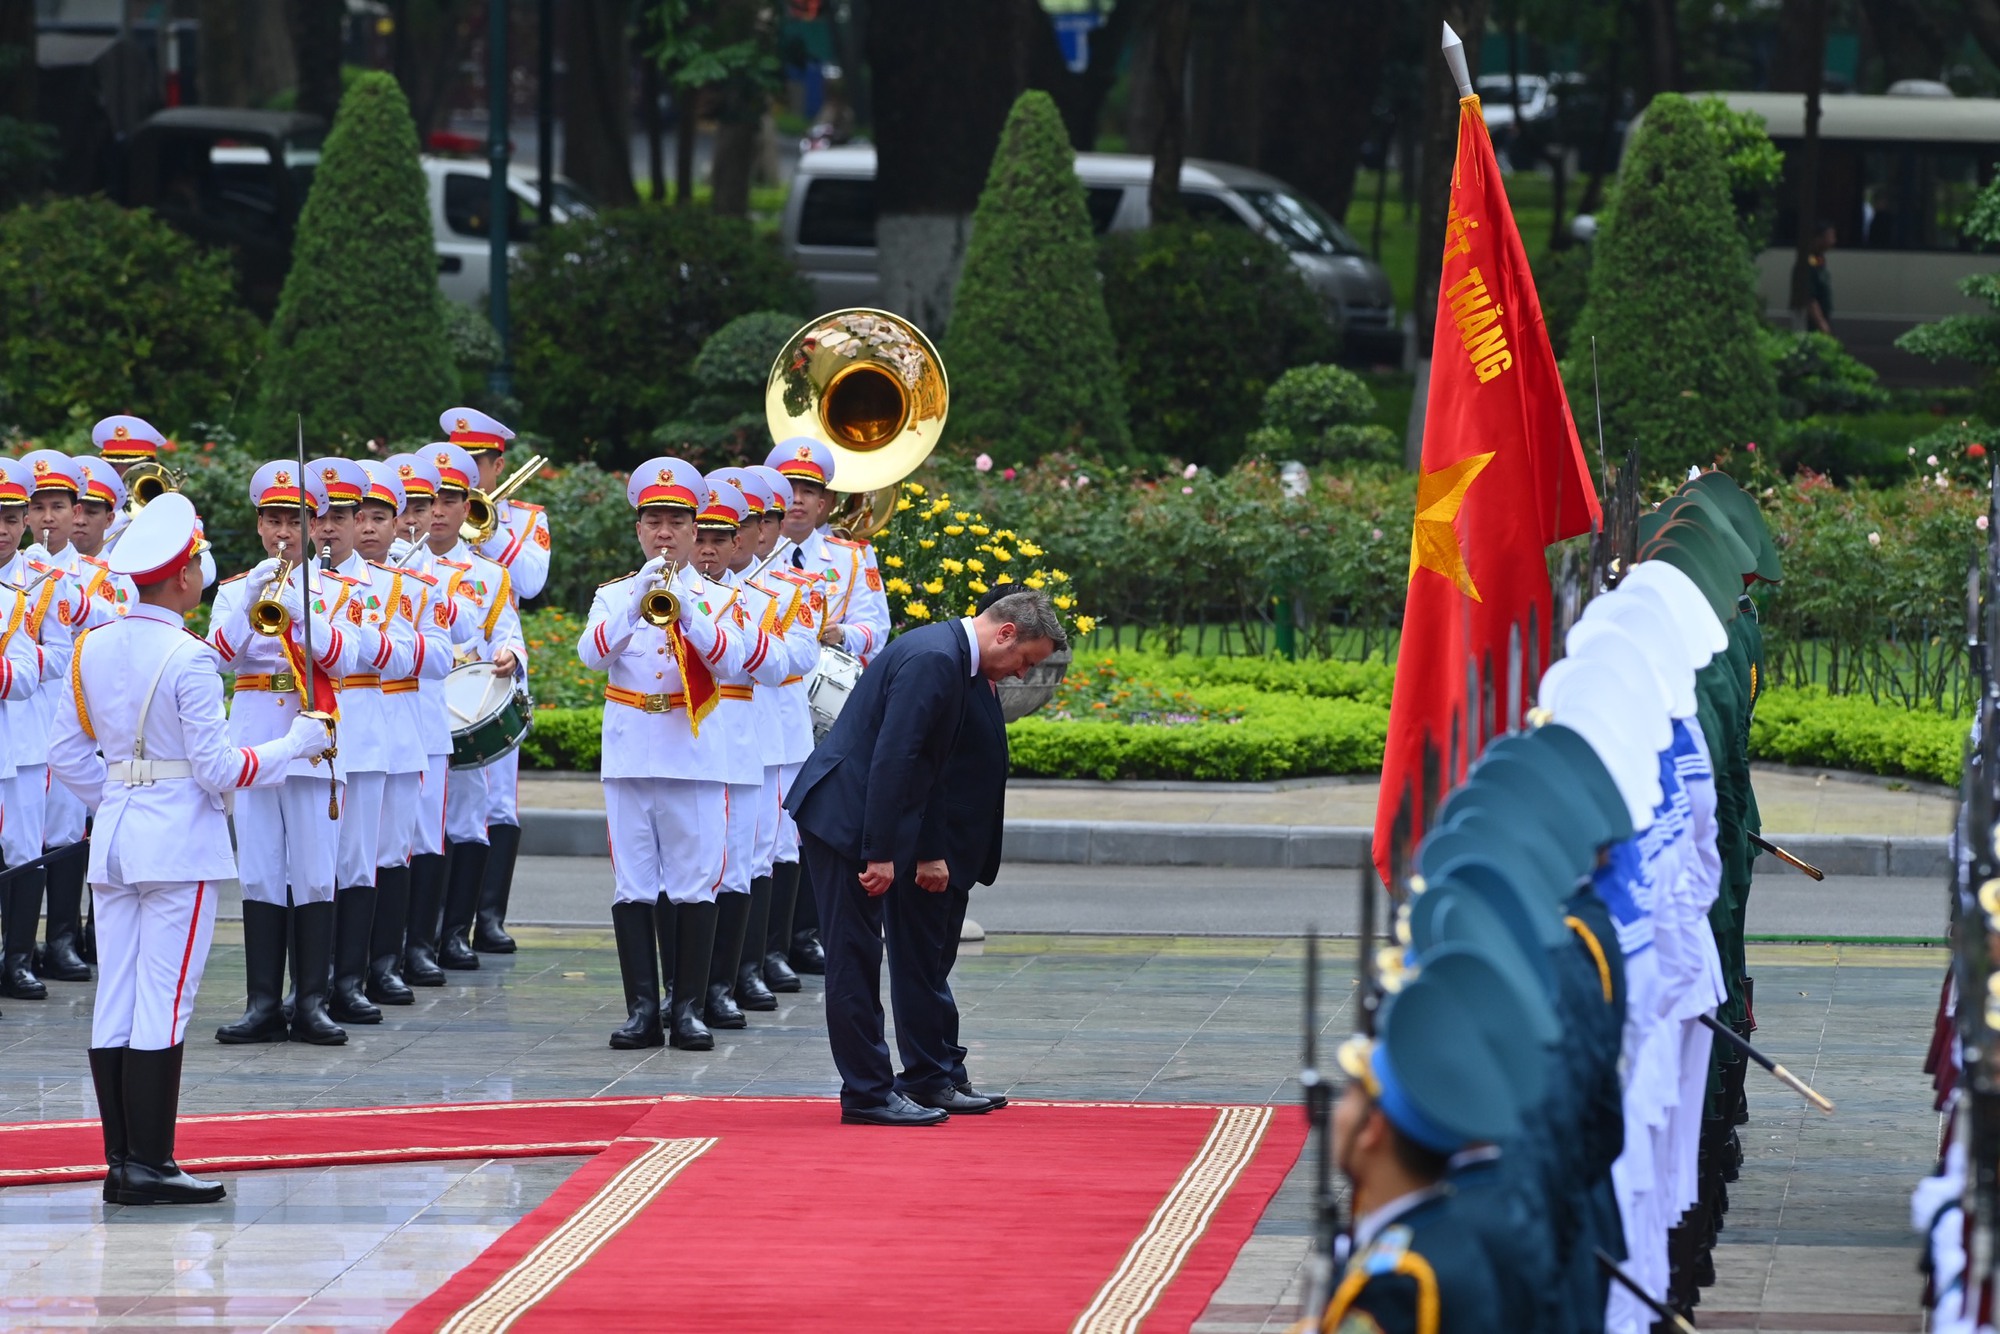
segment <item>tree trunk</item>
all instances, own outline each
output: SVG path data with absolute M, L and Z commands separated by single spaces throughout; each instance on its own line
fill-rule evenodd
M 341 72 L 345 7 L 344 0 L 287 0 L 286 15 L 298 80 L 296 106 L 299 111 L 332 120 L 341 98 Z
M 695 186 L 695 161 L 701 109 L 705 98 L 704 89 L 678 88 L 674 93 L 675 115 L 675 208 L 692 206 Z
M 722 215 L 744 217 L 748 214 L 750 184 L 755 165 L 758 129 L 765 109 L 766 94 L 748 78 L 730 79 L 718 91 L 718 124 L 711 168 L 711 209 Z M 755 42 L 769 50 L 775 47 L 775 31 L 762 22 L 765 11 L 762 0 L 720 0 L 714 27 L 717 43 Z
M 562 47 L 568 70 L 561 89 L 564 132 L 563 173 L 607 205 L 618 206 L 637 202 L 631 168 L 628 22 L 631 8 L 627 0 L 569 0 L 559 7 Z
M 1362 145 L 1374 129 L 1373 111 L 1399 18 L 1396 6 L 1384 4 L 1322 5 L 1313 0 L 1265 3 L 1266 52 L 1259 161 L 1262 168 L 1292 184 L 1337 219 L 1346 217 L 1353 198 Z
M 1451 177 L 1455 165 L 1460 93 L 1438 47 L 1443 25 L 1448 22 L 1463 42 L 1467 68 L 1475 73 L 1480 67 L 1479 48 L 1487 13 L 1487 0 L 1431 0 L 1424 28 L 1424 94 L 1419 177 L 1419 215 L 1413 307 L 1416 340 L 1417 382 L 1406 440 L 1406 462 L 1414 468 L 1420 462 L 1432 346 Z
M 641 114 L 646 140 L 651 203 L 666 203 L 668 198 L 664 159 L 664 125 L 660 111 L 661 79 L 656 62 L 644 59 L 641 63 Z
M 1104 25 L 1089 36 L 1088 65 L 1082 73 L 1072 73 L 1064 63 L 1053 26 L 1043 19 L 1044 40 L 1031 42 L 1028 85 L 1049 92 L 1055 101 L 1073 146 L 1079 151 L 1090 151 L 1096 143 L 1104 102 L 1117 79 L 1134 36 L 1149 19 L 1156 0 L 1120 0 L 1111 10 Z M 1015 0 L 1031 10 L 1039 9 L 1035 0 Z
M 1644 17 L 1646 28 L 1647 74 L 1650 94 L 1680 90 L 1682 82 L 1676 0 L 1645 0 Z M 1781 25 L 1781 32 L 1791 31 Z
M 470 45 L 469 0 L 392 0 L 391 13 L 394 30 L 391 57 L 393 72 L 405 94 L 421 141 L 437 129 L 450 91 Z
M 1263 42 L 1263 11 L 1273 0 L 1237 0 L 1230 4 L 1190 3 L 1186 57 L 1183 63 L 1185 123 L 1183 134 L 1183 156 L 1213 159 L 1261 168 L 1261 88 L 1268 77 L 1269 54 Z M 1162 19 L 1171 18 L 1171 4 Z
M 1158 98 L 1158 126 L 1150 149 L 1153 156 L 1152 174 L 1149 192 L 1149 215 L 1154 224 L 1174 221 L 1183 215 L 1179 194 L 1186 139 L 1186 69 L 1191 30 L 1191 0 L 1163 0 L 1153 48 L 1153 76 Z
M 1807 11 L 1803 27 L 1798 30 L 1800 58 L 1805 74 L 1805 109 L 1803 146 L 1800 155 L 1797 188 L 1796 246 L 1790 286 L 1790 305 L 1800 330 L 1808 329 L 1807 309 L 1813 300 L 1811 258 L 1817 230 L 1821 108 L 1827 16 L 1827 0 L 1805 0 Z
M 864 38 L 869 65 L 877 161 L 878 251 L 883 305 L 937 334 L 945 328 L 971 222 L 1004 121 L 1016 96 L 1026 86 L 1032 43 L 1045 39 L 1047 20 L 1036 9 L 1019 5 L 944 6 L 929 0 L 869 0 Z

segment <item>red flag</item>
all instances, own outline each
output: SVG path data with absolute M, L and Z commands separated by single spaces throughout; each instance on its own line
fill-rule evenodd
M 1478 701 L 1467 701 L 1469 660 L 1489 682 L 1501 726 L 1506 714 L 1508 641 L 1513 626 L 1521 628 L 1524 663 L 1546 664 L 1551 606 L 1545 551 L 1552 542 L 1594 530 L 1602 514 L 1546 332 L 1533 280 L 1476 96 L 1463 97 L 1441 275 L 1408 585 L 1372 855 L 1386 882 L 1390 875 L 1391 830 L 1408 791 L 1408 839 L 1420 836 L 1425 747 L 1436 754 L 1438 794 L 1453 785 L 1482 745 Z M 1530 608 L 1535 608 L 1535 644 L 1528 641 Z M 1450 755 L 1454 718 L 1458 723 L 1458 751 Z

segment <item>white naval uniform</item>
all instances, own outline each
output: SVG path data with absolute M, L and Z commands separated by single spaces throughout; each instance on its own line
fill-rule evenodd
M 397 572 L 380 570 L 352 551 L 331 575 L 349 586 L 334 617 L 335 623 L 374 631 L 378 641 L 374 655 L 342 680 L 338 747 L 345 762 L 346 778 L 338 837 L 336 880 L 339 888 L 374 884 L 380 846 L 387 776 L 395 746 L 389 735 L 390 713 L 382 689 L 384 681 L 413 675 L 418 643 L 412 623 L 396 610 L 407 579 Z
M 501 649 L 512 649 L 518 660 L 517 675 L 527 672 L 526 648 L 518 613 L 511 596 L 511 581 L 505 569 L 474 553 L 462 539 L 444 556 L 436 558 L 434 572 L 441 581 L 441 594 L 457 606 L 457 615 L 473 632 L 459 651 L 461 661 L 492 661 Z M 433 759 L 429 774 L 444 791 L 444 834 L 450 842 L 487 843 L 490 764 L 476 769 L 449 770 L 450 747 Z
M 397 543 L 391 547 L 391 560 L 433 581 L 426 588 L 423 614 L 427 630 L 443 632 L 448 651 L 442 663 L 427 661 L 427 670 L 420 672 L 416 711 L 425 760 L 410 832 L 412 855 L 443 855 L 446 849 L 446 821 L 449 767 L 453 746 L 443 683 L 462 653 L 467 659 L 478 657 L 477 644 L 483 639 L 478 616 L 466 611 L 463 602 L 446 594 L 446 580 L 457 572 L 441 565 L 426 543 Z
M 803 678 L 818 661 L 817 619 L 812 610 L 813 582 L 801 576 L 788 580 L 772 570 L 743 582 L 768 601 L 759 625 L 778 645 L 770 656 L 781 661 L 783 673 L 774 685 L 760 677 L 753 702 L 754 723 L 763 769 L 763 785 L 758 798 L 756 833 L 751 870 L 752 878 L 769 876 L 776 860 L 796 860 L 796 830 L 793 826 L 790 859 L 779 856 L 789 815 L 781 807 L 786 790 L 811 748 L 811 728 Z M 794 712 L 803 721 L 805 748 L 800 751 L 790 724 Z
M 577 653 L 587 668 L 607 671 L 609 679 L 601 733 L 600 770 L 605 793 L 615 901 L 653 903 L 663 895 L 674 904 L 714 902 L 723 878 L 727 849 L 727 788 L 722 780 L 725 751 L 717 722 L 723 701 L 695 729 L 691 726 L 678 665 L 667 630 L 650 625 L 631 613 L 636 573 L 599 587 Z M 711 585 L 688 569 L 672 580 L 684 604 L 682 624 L 685 641 L 718 679 L 740 671 L 754 652 L 772 650 L 763 632 L 739 628 L 732 617 L 713 614 L 730 590 Z
M 50 727 L 54 712 L 54 696 L 52 687 L 5 703 L 13 773 L 0 787 L 0 852 L 9 866 L 20 866 L 42 855 L 50 781 L 47 766 Z M 17 596 L 8 607 L 9 621 L 1 632 L 11 649 L 16 639 L 26 638 L 40 647 L 40 681 L 57 682 L 68 669 L 73 632 L 61 613 L 63 604 L 75 605 L 77 594 L 57 567 L 45 565 L 18 552 L 0 568 L 0 583 L 18 589 L 29 584 L 25 605 Z M 35 580 L 51 571 L 57 571 L 36 585 Z
M 285 907 L 288 887 L 296 904 L 333 901 L 339 824 L 328 815 L 329 761 L 315 765 L 302 758 L 290 764 L 285 782 L 246 794 L 236 807 L 240 877 L 244 900 Z M 304 683 L 296 680 L 279 638 L 255 633 L 249 628 L 247 605 L 263 595 L 263 588 L 251 589 L 244 575 L 219 584 L 213 606 L 210 637 L 226 672 L 235 674 L 236 686 L 229 717 L 229 740 L 240 746 L 256 746 L 286 734 L 300 711 Z M 328 610 L 338 606 L 349 586 L 318 572 L 316 561 L 311 586 L 311 639 L 317 666 L 336 683 L 381 652 L 381 634 L 330 620 Z M 329 763 L 335 782 L 346 777 L 346 748 L 336 740 L 337 757 Z M 286 632 L 296 649 L 303 642 L 302 628 L 295 623 Z
M 476 549 L 479 554 L 507 571 L 516 612 L 521 600 L 539 596 L 546 584 L 551 556 L 551 529 L 543 507 L 511 499 L 500 503 L 498 524 L 493 537 Z M 484 767 L 487 795 L 486 822 L 518 825 L 518 776 L 519 754 L 515 748 Z
M 396 613 L 408 623 L 415 642 L 415 658 L 405 676 L 385 675 L 381 684 L 389 749 L 376 863 L 378 867 L 406 866 L 414 852 L 423 806 L 422 785 L 430 760 L 426 736 L 434 728 L 443 730 L 446 748 L 450 740 L 439 702 L 436 720 L 428 719 L 422 692 L 427 683 L 440 682 L 453 669 L 451 627 L 439 624 L 434 613 L 437 583 L 430 575 L 398 566 L 374 565 L 375 571 L 399 577 L 403 585 Z M 438 807 L 439 853 L 442 849 L 442 802 Z
M 731 672 L 716 672 L 723 697 L 696 744 L 706 743 L 711 723 L 721 747 L 715 772 L 725 783 L 726 851 L 719 892 L 748 894 L 757 870 L 760 826 L 764 822 L 765 768 L 757 694 L 777 688 L 790 673 L 793 649 L 785 634 L 770 620 L 773 595 L 728 573 L 714 583 L 723 596 L 711 607 L 714 620 L 731 624 L 737 633 L 756 636 L 741 666 Z
M 823 528 L 810 534 L 782 559 L 789 567 L 821 579 L 825 603 L 825 621 L 843 626 L 842 647 L 866 663 L 888 643 L 891 625 L 887 600 L 873 547 L 868 544 L 836 538 Z
M 86 633 L 67 682 L 57 692 L 49 760 L 55 777 L 96 813 L 88 872 L 93 889 L 98 969 L 91 1046 L 161 1050 L 181 1043 L 192 1012 L 212 937 L 218 883 L 237 875 L 223 793 L 282 784 L 294 748 L 283 735 L 250 748 L 229 744 L 215 654 L 170 610 L 135 604 L 125 618 Z M 100 748 L 122 769 L 133 755 L 143 707 L 145 761 L 180 771 L 134 787 L 109 768 Z

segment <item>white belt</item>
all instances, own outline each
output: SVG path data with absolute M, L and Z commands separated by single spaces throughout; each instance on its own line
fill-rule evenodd
M 191 762 L 185 760 L 163 759 L 136 759 L 110 762 L 107 766 L 109 777 L 121 781 L 128 787 L 149 785 L 160 780 L 192 778 L 194 772 Z

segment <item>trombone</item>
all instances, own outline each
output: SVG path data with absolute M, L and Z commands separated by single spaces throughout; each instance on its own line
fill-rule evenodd
M 461 524 L 460 535 L 462 539 L 475 548 L 489 540 L 497 530 L 500 520 L 500 506 L 547 464 L 545 456 L 535 455 L 489 493 L 473 487 L 469 495 L 466 520 Z
M 272 637 L 282 636 L 288 629 L 291 621 L 290 614 L 278 598 L 295 567 L 284 556 L 284 544 L 280 543 L 278 556 L 280 565 L 258 599 L 247 608 L 247 618 L 252 629 L 259 634 Z
M 175 472 L 156 461 L 142 460 L 126 468 L 123 478 L 128 494 L 125 511 L 128 518 L 134 517 L 149 504 L 164 494 L 181 490 L 185 482 L 185 476 Z

